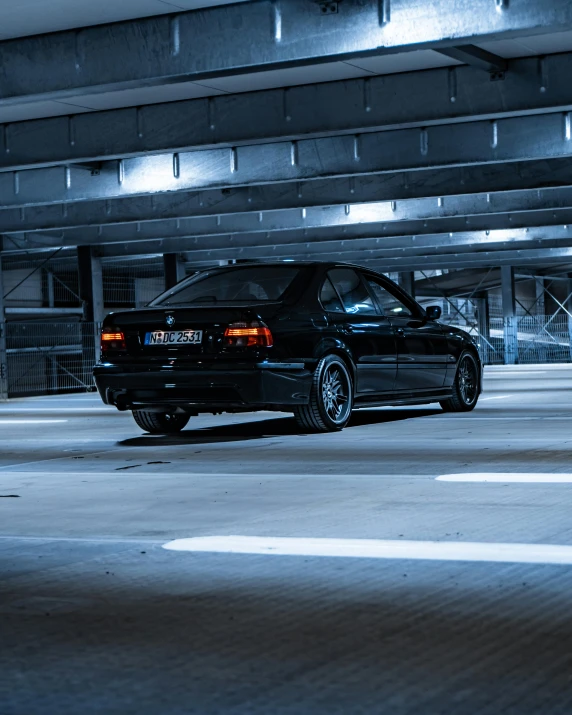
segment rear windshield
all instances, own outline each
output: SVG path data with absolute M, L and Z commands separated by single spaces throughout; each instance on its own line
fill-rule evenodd
M 291 284 L 299 273 L 300 268 L 289 266 L 262 266 L 256 267 L 235 268 L 230 270 L 219 270 L 199 273 L 170 291 L 161 295 L 152 302 L 150 306 L 167 306 L 197 304 L 240 303 L 255 303 L 280 301 Z

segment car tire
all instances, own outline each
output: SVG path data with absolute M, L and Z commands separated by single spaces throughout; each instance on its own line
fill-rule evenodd
M 133 410 L 132 414 L 135 421 L 140 428 L 151 434 L 168 434 L 180 432 L 186 426 L 190 419 L 190 415 L 183 414 L 163 413 L 152 412 L 141 410 Z
M 353 405 L 353 384 L 349 369 L 342 359 L 334 355 L 330 355 L 321 359 L 313 375 L 309 404 L 297 407 L 294 414 L 298 427 L 307 432 L 332 432 L 342 430 L 347 424 L 351 416 Z
M 451 398 L 440 402 L 442 409 L 447 412 L 467 412 L 473 410 L 477 404 L 480 393 L 480 387 L 481 373 L 477 358 L 470 351 L 465 351 L 460 357 L 454 382 L 452 394 Z

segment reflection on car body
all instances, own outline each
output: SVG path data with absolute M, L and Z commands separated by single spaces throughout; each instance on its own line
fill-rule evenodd
M 101 360 L 93 371 L 102 400 L 122 410 L 131 410 L 138 425 L 154 434 L 181 430 L 193 414 L 271 410 L 293 412 L 301 428 L 308 431 L 333 431 L 345 427 L 354 408 L 439 402 L 446 411 L 467 411 L 475 408 L 482 386 L 482 369 L 475 344 L 466 332 L 439 323 L 440 309 L 435 306 L 425 309 L 385 276 L 357 266 L 334 263 L 243 264 L 203 270 L 162 294 L 146 308 L 110 314 L 102 324 Z

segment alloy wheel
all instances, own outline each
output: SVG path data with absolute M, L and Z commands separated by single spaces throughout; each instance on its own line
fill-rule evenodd
M 338 364 L 334 363 L 325 368 L 322 378 L 322 399 L 324 408 L 329 419 L 336 424 L 343 423 L 347 417 L 348 410 L 350 405 L 349 397 L 350 393 L 350 384 L 347 375 Z
M 463 359 L 459 367 L 458 378 L 458 384 L 461 397 L 465 404 L 470 405 L 475 401 L 478 393 L 478 381 L 477 366 L 472 356 L 466 355 Z

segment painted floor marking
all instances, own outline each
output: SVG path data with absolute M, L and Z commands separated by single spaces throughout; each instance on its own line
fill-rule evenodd
M 534 375 L 547 374 L 549 373 L 545 370 L 514 371 L 507 371 L 491 372 L 485 372 L 485 378 L 501 378 L 507 376 Z
M 511 397 L 511 395 L 503 395 L 499 396 L 495 396 L 480 398 L 480 401 L 492 400 L 505 399 Z
M 21 413 L 35 413 L 68 412 L 82 412 L 103 411 L 121 414 L 115 408 L 109 407 L 102 407 L 98 406 L 94 407 L 32 407 L 22 408 L 16 405 L 9 405 L 5 407 L 0 407 L 0 414 L 4 412 L 8 412 L 12 414 Z
M 260 537 L 252 536 L 209 536 L 173 540 L 162 547 L 171 551 L 268 555 L 392 559 L 454 561 L 556 564 L 572 565 L 572 546 L 508 543 L 409 541 L 314 538 Z
M 442 475 L 436 478 L 437 481 L 452 482 L 475 482 L 498 483 L 553 483 L 557 484 L 572 483 L 572 474 L 564 473 L 467 473 L 465 474 L 454 474 Z
M 540 422 L 549 421 L 566 421 L 572 419 L 571 415 L 553 416 L 543 416 L 540 414 L 535 417 L 514 415 L 510 416 L 479 416 L 475 414 L 451 415 L 446 416 L 437 414 L 439 415 L 428 416 L 424 419 L 429 419 L 432 421 L 439 420 L 456 421 L 481 420 L 486 421 L 490 420 L 515 421 L 536 421 Z
M 249 472 L 241 473 L 231 473 L 176 471 L 170 471 L 169 478 L 194 479 L 203 479 L 224 478 L 260 481 L 262 479 L 285 479 L 294 480 L 311 478 L 360 479 L 378 480 L 382 478 L 391 478 L 402 479 L 404 475 L 400 474 L 344 473 L 324 473 L 314 472 L 286 473 L 282 472 L 253 474 Z M 18 471 L 17 467 L 37 464 L 37 462 L 29 462 L 11 466 L 13 471 L 8 471 L 8 467 L 0 467 L 0 476 L 12 478 L 23 477 L 28 478 L 54 476 L 54 470 Z M 106 471 L 73 470 L 56 472 L 58 477 L 89 477 L 100 479 L 112 477 L 119 478 L 126 475 L 112 468 Z M 166 473 L 154 470 L 147 470 L 142 467 L 137 473 L 138 477 L 143 478 L 156 477 L 164 479 Z M 79 452 L 77 456 L 87 457 L 96 454 L 112 454 L 111 450 L 91 453 Z M 431 475 L 425 475 L 408 474 L 405 478 L 416 479 L 414 478 L 432 479 Z M 60 466 L 67 466 L 75 455 L 66 455 L 66 457 L 55 458 L 65 460 L 65 464 Z
M 39 424 L 48 424 L 65 423 L 69 421 L 66 419 L 35 419 L 37 420 L 29 419 L 0 419 L 0 424 L 18 425 Z

